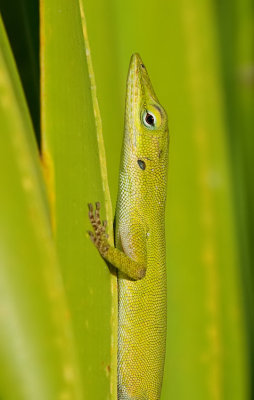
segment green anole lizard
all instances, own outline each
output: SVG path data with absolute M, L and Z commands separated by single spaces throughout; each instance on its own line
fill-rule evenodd
M 109 245 L 106 232 L 106 224 L 100 221 L 100 203 L 96 203 L 96 210 L 89 203 L 89 215 L 94 231 L 90 232 L 90 236 L 103 258 L 117 268 L 118 272 L 118 400 L 159 400 L 162 384 L 166 343 L 166 316 L 167 312 L 166 295 L 165 230 L 164 225 L 167 181 L 169 136 L 168 135 L 168 124 L 166 112 L 160 104 L 153 89 L 146 69 L 139 55 L 135 53 L 131 59 L 127 82 L 127 88 L 125 118 L 125 128 L 120 170 L 118 197 L 116 211 L 115 248 Z

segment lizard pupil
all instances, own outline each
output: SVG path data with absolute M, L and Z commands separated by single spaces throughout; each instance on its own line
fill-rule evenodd
M 147 113 L 145 119 L 146 123 L 151 126 L 154 126 L 154 119 L 153 115 L 152 115 L 149 113 Z

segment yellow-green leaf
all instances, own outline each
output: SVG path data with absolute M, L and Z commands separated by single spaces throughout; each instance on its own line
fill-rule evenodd
M 44 187 L 34 135 L 24 96 L 2 22 L 0 20 L 0 119 L 1 123 L 0 146 L 0 253 L 0 361 L 1 365 L 0 388 L 1 397 L 7 399 L 34 400 L 77 399 L 81 399 L 81 387 L 74 348 L 68 310 L 59 269 L 49 221 L 49 216 Z
M 91 242 L 87 231 L 91 228 L 88 218 L 88 202 L 100 201 L 102 205 L 102 216 L 105 216 L 105 183 L 102 178 L 98 141 L 89 73 L 86 58 L 86 50 L 82 28 L 81 15 L 78 1 L 63 0 L 59 1 L 43 0 L 41 10 L 41 39 L 42 107 L 42 138 L 43 158 L 51 205 L 52 222 L 65 285 L 70 306 L 81 373 L 84 385 L 86 398 L 110 398 L 111 356 L 111 323 L 112 309 L 111 290 L 115 287 L 108 269 Z M 107 206 L 110 211 L 109 199 L 107 196 Z

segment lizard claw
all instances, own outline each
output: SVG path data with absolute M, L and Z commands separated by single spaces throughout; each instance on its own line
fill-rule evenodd
M 93 207 L 92 203 L 88 203 L 89 213 L 88 213 L 90 220 L 93 215 Z
M 90 235 L 89 236 L 93 243 L 94 243 L 95 240 L 94 235 L 92 231 L 88 231 L 86 232 Z
M 95 205 L 96 205 L 95 214 L 95 219 L 100 219 L 100 202 L 96 202 Z

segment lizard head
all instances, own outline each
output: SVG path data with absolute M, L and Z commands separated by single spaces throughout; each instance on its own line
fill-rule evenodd
M 132 153 L 141 160 L 146 160 L 156 162 L 162 158 L 163 154 L 167 157 L 168 141 L 168 121 L 166 112 L 159 102 L 152 85 L 146 69 L 139 54 L 135 53 L 131 58 L 127 82 L 126 108 L 125 117 L 125 125 L 126 129 L 125 134 L 127 140 L 132 149 Z

